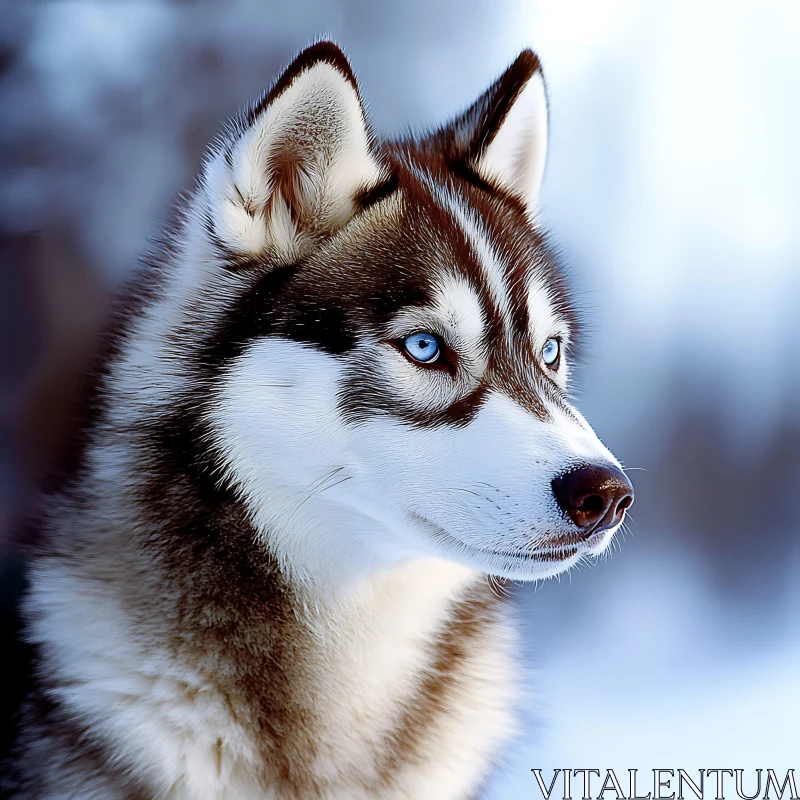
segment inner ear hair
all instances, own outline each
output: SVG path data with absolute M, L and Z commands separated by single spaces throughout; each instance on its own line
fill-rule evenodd
M 228 253 L 278 262 L 294 261 L 311 243 L 343 226 L 362 207 L 364 199 L 380 195 L 378 188 L 389 181 L 388 173 L 375 150 L 355 78 L 343 53 L 330 42 L 312 46 L 298 56 L 268 93 L 232 125 L 232 136 L 209 158 L 204 175 L 206 211 L 215 242 Z

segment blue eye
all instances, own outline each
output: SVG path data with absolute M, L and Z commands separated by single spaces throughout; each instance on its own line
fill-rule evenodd
M 433 334 L 425 332 L 417 332 L 406 337 L 403 341 L 403 347 L 410 357 L 416 361 L 425 364 L 433 363 L 438 359 L 441 349 L 438 338 Z
M 549 338 L 546 342 L 542 350 L 542 358 L 545 364 L 550 367 L 556 368 L 560 358 L 560 341 L 556 338 Z

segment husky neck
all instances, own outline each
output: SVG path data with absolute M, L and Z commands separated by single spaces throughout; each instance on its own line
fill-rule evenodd
M 326 641 L 358 640 L 366 646 L 373 637 L 379 648 L 391 648 L 391 639 L 402 640 L 428 634 L 437 629 L 467 587 L 487 578 L 473 569 L 438 557 L 407 554 L 365 559 L 363 553 L 338 552 L 309 545 L 301 555 L 297 546 L 305 537 L 277 537 L 264 530 L 257 537 L 258 546 L 266 546 L 275 557 L 281 580 L 289 585 L 296 600 L 298 613 L 311 631 L 327 630 Z M 339 518 L 332 511 L 326 520 L 329 527 L 348 523 L 364 528 L 365 535 L 370 531 L 370 520 Z M 320 538 L 326 535 L 325 524 L 320 521 L 313 529 Z M 270 547 L 269 543 L 277 540 L 284 547 Z
M 350 658 L 362 658 L 368 651 L 382 659 L 396 659 L 401 649 L 423 644 L 431 635 L 439 632 L 465 588 L 478 579 L 478 573 L 459 565 L 434 558 L 415 558 L 395 565 L 338 585 L 306 582 L 296 588 L 301 607 L 297 609 L 310 631 L 317 635 L 324 632 L 324 642 L 334 650 L 344 647 Z
M 376 562 L 366 565 L 361 559 L 356 570 L 340 563 L 318 564 L 313 572 L 307 567 L 299 571 L 287 563 L 281 570 L 281 575 L 293 588 L 298 598 L 313 616 L 334 610 L 338 621 L 349 611 L 356 616 L 361 613 L 362 605 L 368 615 L 378 617 L 384 610 L 387 616 L 397 619 L 404 614 L 412 618 L 424 608 L 430 609 L 425 614 L 446 610 L 449 605 L 467 585 L 482 578 L 481 573 L 462 565 L 432 556 L 417 555 L 398 559 L 393 562 Z

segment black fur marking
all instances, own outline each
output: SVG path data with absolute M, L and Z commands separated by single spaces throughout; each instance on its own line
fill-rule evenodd
M 339 393 L 339 406 L 344 417 L 352 424 L 357 424 L 377 415 L 385 415 L 394 417 L 414 427 L 428 427 L 433 428 L 447 425 L 455 427 L 463 427 L 470 423 L 481 408 L 487 397 L 488 386 L 482 385 L 456 401 L 440 409 L 432 410 L 423 410 L 401 403 L 391 387 L 381 382 L 371 375 L 355 372 L 343 386 Z
M 239 295 L 233 305 L 225 314 L 214 333 L 203 343 L 198 360 L 198 367 L 216 372 L 221 366 L 228 363 L 242 353 L 248 344 L 260 337 L 268 335 L 274 330 L 278 321 L 280 310 L 278 306 L 282 292 L 298 272 L 298 264 L 269 269 L 259 274 L 250 288 Z M 253 265 L 254 272 L 258 267 Z
M 356 204 L 363 210 L 388 197 L 394 193 L 399 187 L 399 177 L 396 173 L 392 173 L 388 179 L 379 183 L 373 187 L 364 189 L 355 199 Z
M 326 352 L 335 355 L 345 354 L 355 346 L 355 332 L 350 323 L 345 307 L 328 303 L 320 303 L 309 300 L 300 304 L 296 311 L 291 329 L 286 332 L 289 338 L 297 342 L 318 345 Z

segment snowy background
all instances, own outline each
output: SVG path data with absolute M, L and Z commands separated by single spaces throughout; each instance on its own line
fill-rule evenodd
M 267 85 L 295 51 L 319 34 L 330 33 L 344 46 L 359 74 L 375 126 L 386 134 L 443 120 L 475 98 L 524 45 L 534 46 L 543 60 L 551 94 L 551 146 L 544 198 L 544 217 L 568 253 L 592 334 L 589 355 L 579 377 L 579 405 L 609 446 L 632 468 L 637 494 L 630 534 L 610 559 L 557 581 L 516 591 L 529 665 L 537 673 L 529 711 L 538 719 L 494 779 L 491 798 L 540 798 L 531 768 L 613 768 L 625 776 L 627 768 L 800 768 L 800 232 L 800 4 L 702 0 L 581 2 L 308 0 L 190 4 L 183 2 L 0 2 L 0 482 L 0 564 L 6 577 L 21 516 L 33 501 L 33 477 L 53 463 L 69 427 L 76 377 L 96 343 L 96 327 L 112 291 L 128 273 L 147 236 L 159 229 L 177 192 L 190 186 L 206 144 L 224 119 Z

